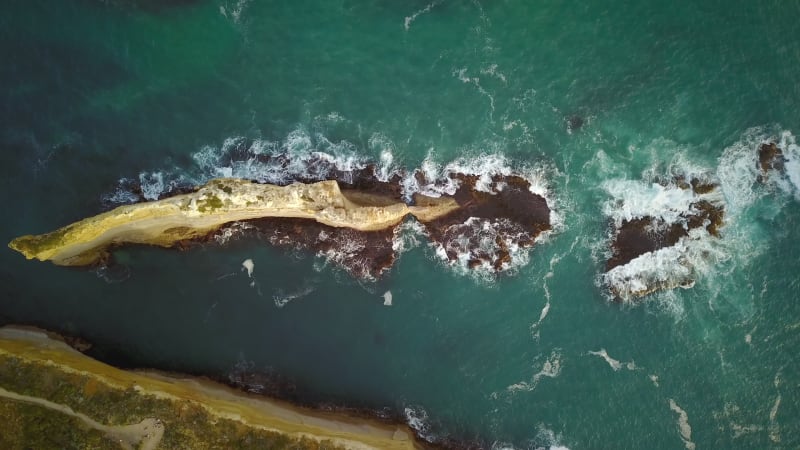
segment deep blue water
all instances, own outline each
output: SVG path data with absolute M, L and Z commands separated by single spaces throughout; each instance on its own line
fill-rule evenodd
M 199 182 L 220 175 L 259 177 L 259 168 L 232 164 L 225 154 L 236 137 L 255 141 L 258 151 L 322 152 L 343 160 L 350 156 L 408 169 L 457 161 L 484 170 L 491 161 L 538 177 L 558 218 L 557 229 L 521 259 L 514 273 L 490 280 L 447 265 L 408 227 L 406 249 L 390 272 L 378 281 L 356 281 L 321 256 L 273 248 L 247 238 L 181 252 L 147 248 L 120 249 L 114 254 L 119 266 L 105 271 L 69 269 L 24 259 L 11 250 L 0 252 L 0 321 L 35 324 L 89 338 L 102 356 L 140 366 L 219 375 L 241 367 L 281 374 L 309 399 L 393 410 L 408 417 L 430 439 L 476 439 L 488 446 L 596 448 L 791 448 L 800 446 L 799 282 L 800 152 L 793 138 L 800 128 L 800 7 L 796 2 L 454 1 L 313 1 L 275 2 L 212 0 L 160 5 L 156 2 L 74 0 L 61 2 L 5 2 L 0 9 L 0 195 L 7 214 L 0 231 L 6 242 L 21 234 L 42 233 L 114 206 L 120 179 L 140 180 L 156 194 L 172 181 Z M 602 281 L 613 187 L 627 181 L 626 198 L 641 196 L 654 176 L 676 171 L 702 172 L 719 181 L 727 212 L 720 239 L 698 263 L 695 287 L 651 295 L 635 306 L 613 303 Z M 789 161 L 786 177 L 756 183 L 754 151 L 766 139 L 781 143 Z M 680 411 L 685 413 L 692 434 L 681 438 Z M 241 268 L 247 257 L 256 263 L 252 281 Z M 566 126 L 573 115 L 583 119 L 580 129 Z M 383 292 L 393 292 L 393 306 L 383 306 Z

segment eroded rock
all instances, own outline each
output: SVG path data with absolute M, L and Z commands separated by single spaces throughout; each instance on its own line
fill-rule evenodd
M 462 264 L 471 269 L 482 267 L 495 272 L 501 272 L 511 267 L 512 258 L 510 249 L 519 249 L 533 246 L 537 237 L 543 232 L 551 229 L 550 212 L 546 199 L 530 191 L 530 183 L 523 177 L 495 175 L 487 190 L 478 189 L 479 175 L 452 174 L 461 183 L 453 197 L 459 208 L 434 220 L 423 221 L 424 226 L 431 239 L 439 245 L 440 253 L 453 263 Z M 429 182 L 423 179 L 420 185 Z
M 683 176 L 677 176 L 668 181 L 662 180 L 661 185 L 666 189 L 678 189 L 691 198 L 684 210 L 669 210 L 670 214 L 657 215 L 636 215 L 612 224 L 612 237 L 610 243 L 611 256 L 606 263 L 605 280 L 615 298 L 624 301 L 635 299 L 659 290 L 693 286 L 695 279 L 694 258 L 703 257 L 697 243 L 709 237 L 715 238 L 719 236 L 719 228 L 723 226 L 724 209 L 718 186 L 715 182 L 693 178 L 687 182 Z M 663 208 L 679 207 L 683 202 L 677 203 Z M 621 199 L 620 208 L 625 207 L 625 199 Z

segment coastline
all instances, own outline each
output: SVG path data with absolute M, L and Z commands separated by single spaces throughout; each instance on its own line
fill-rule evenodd
M 0 329 L 0 359 L 6 369 L 24 366 L 28 371 L 39 372 L 49 382 L 38 385 L 31 381 L 32 377 L 19 378 L 19 371 L 10 377 L 6 374 L 0 378 L 3 390 L 35 400 L 28 401 L 50 402 L 103 423 L 102 417 L 92 417 L 93 393 L 100 391 L 124 397 L 123 404 L 114 404 L 111 409 L 137 411 L 123 423 L 112 420 L 104 424 L 110 427 L 131 426 L 148 419 L 163 424 L 165 441 L 178 436 L 195 435 L 190 421 L 177 416 L 159 417 L 159 410 L 148 411 L 138 403 L 159 401 L 163 408 L 172 408 L 178 411 L 194 408 L 194 416 L 202 413 L 213 426 L 203 432 L 216 432 L 225 433 L 233 427 L 244 433 L 267 433 L 287 438 L 295 444 L 332 445 L 342 448 L 365 448 L 408 449 L 421 448 L 410 428 L 403 425 L 390 425 L 369 419 L 306 409 L 280 401 L 247 394 L 207 379 L 175 377 L 152 371 L 128 371 L 119 369 L 87 357 L 50 333 L 29 327 L 6 326 Z M 59 386 L 59 396 L 65 388 L 81 391 L 80 400 L 60 403 L 59 399 L 47 398 L 47 389 L 53 382 Z M 170 448 L 156 445 L 150 448 Z M 4 401 L 9 395 L 0 395 Z

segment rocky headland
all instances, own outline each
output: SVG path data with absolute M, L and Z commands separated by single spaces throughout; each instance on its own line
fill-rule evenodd
M 128 244 L 143 244 L 163 247 L 186 248 L 194 242 L 223 241 L 233 234 L 252 234 L 272 245 L 309 250 L 322 254 L 354 276 L 361 278 L 377 278 L 393 265 L 396 258 L 397 227 L 409 216 L 423 224 L 424 230 L 448 261 L 466 264 L 471 270 L 480 267 L 496 273 L 509 268 L 514 251 L 532 246 L 539 234 L 550 229 L 550 209 L 545 198 L 532 192 L 527 179 L 513 175 L 494 175 L 488 188 L 479 184 L 480 176 L 459 173 L 449 174 L 446 182 L 458 187 L 450 194 L 424 195 L 416 191 L 408 201 L 404 196 L 402 175 L 379 177 L 376 165 L 367 165 L 357 170 L 340 170 L 332 163 L 320 159 L 305 163 L 305 176 L 296 176 L 291 184 L 270 184 L 235 178 L 215 178 L 199 188 L 180 187 L 157 199 L 124 205 L 45 234 L 21 236 L 8 245 L 27 257 L 66 266 L 85 266 L 109 263 L 112 248 Z M 413 175 L 418 183 L 436 183 L 442 180 L 428 180 L 418 171 Z M 271 164 L 290 164 L 277 156 L 262 156 Z

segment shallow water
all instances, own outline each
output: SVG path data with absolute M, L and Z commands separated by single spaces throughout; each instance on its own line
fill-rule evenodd
M 443 262 L 410 225 L 405 234 L 408 247 L 387 275 L 375 282 L 358 282 L 320 256 L 269 247 L 255 240 L 233 239 L 224 246 L 208 244 L 187 252 L 132 247 L 114 253 L 118 266 L 100 271 L 68 269 L 26 260 L 10 250 L 0 253 L 0 321 L 33 324 L 80 335 L 95 343 L 97 356 L 126 364 L 224 376 L 238 367 L 278 373 L 295 384 L 302 399 L 383 408 L 405 415 L 430 439 L 476 439 L 488 446 L 596 448 L 789 448 L 800 446 L 798 259 L 800 152 L 791 142 L 800 130 L 800 84 L 796 83 L 800 48 L 800 7 L 789 2 L 523 2 L 435 1 L 431 2 L 297 1 L 284 5 L 242 0 L 208 0 L 153 7 L 152 2 L 75 0 L 62 2 L 7 2 L 0 6 L 0 195 L 12 218 L 0 225 L 0 238 L 45 232 L 117 204 L 121 179 L 139 180 L 156 195 L 172 183 L 197 183 L 221 174 L 266 179 L 264 168 L 230 160 L 227 148 L 240 137 L 257 142 L 257 151 L 324 152 L 341 161 L 375 161 L 386 169 L 446 166 L 454 161 L 482 170 L 506 166 L 539 178 L 560 224 L 524 258 L 510 276 L 475 276 Z M 601 279 L 609 238 L 609 202 L 620 185 L 624 194 L 642 195 L 653 177 L 676 171 L 708 173 L 720 182 L 727 212 L 721 236 L 698 262 L 695 287 L 656 294 L 635 306 L 611 303 Z M 780 141 L 791 158 L 787 177 L 756 184 L 755 153 L 759 141 Z M 692 433 L 681 437 L 682 410 Z M 385 291 L 392 291 L 392 306 L 383 306 Z M 253 260 L 252 279 L 241 264 Z

